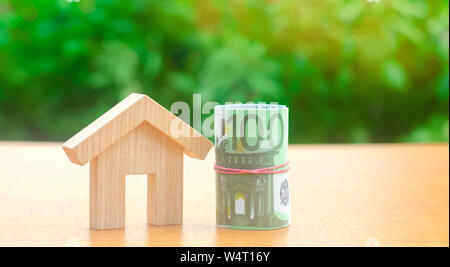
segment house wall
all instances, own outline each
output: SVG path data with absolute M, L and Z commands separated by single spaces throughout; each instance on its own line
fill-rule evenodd
M 157 129 L 152 126 L 147 122 L 143 122 L 132 131 L 120 139 L 104 151 L 98 156 L 99 161 L 123 175 L 145 174 L 152 173 L 156 174 L 177 166 L 173 164 L 178 162 L 180 157 L 182 161 L 183 149 L 176 143 Z
M 148 210 L 147 215 L 149 223 L 157 225 L 178 224 L 182 223 L 183 177 L 183 150 L 180 146 L 147 122 L 143 122 L 128 134 L 124 136 L 105 150 L 90 163 L 91 175 L 90 189 L 91 199 L 90 208 L 91 228 L 98 229 L 114 229 L 124 227 L 125 219 L 125 175 L 148 174 Z

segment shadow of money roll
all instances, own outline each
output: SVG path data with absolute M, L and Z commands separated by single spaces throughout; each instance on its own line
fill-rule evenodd
M 265 230 L 281 228 L 290 225 L 290 209 L 287 148 L 288 144 L 288 109 L 285 105 L 263 104 L 231 104 L 215 106 L 215 141 L 216 161 L 215 165 L 216 177 L 216 222 L 218 226 L 236 229 Z

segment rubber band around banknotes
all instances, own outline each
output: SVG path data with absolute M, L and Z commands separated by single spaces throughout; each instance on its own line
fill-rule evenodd
M 244 169 L 228 168 L 214 164 L 214 168 L 216 172 L 222 173 L 225 174 L 275 174 L 287 172 L 289 171 L 289 166 L 286 165 L 290 164 L 288 160 L 286 163 L 270 167 L 265 168 L 253 169 Z M 280 169 L 283 168 L 285 169 Z

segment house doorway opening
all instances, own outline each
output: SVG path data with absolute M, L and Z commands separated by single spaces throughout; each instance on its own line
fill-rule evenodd
M 125 204 L 126 208 L 125 213 L 125 220 L 127 227 L 133 226 L 140 225 L 147 223 L 147 175 L 127 175 L 125 183 Z

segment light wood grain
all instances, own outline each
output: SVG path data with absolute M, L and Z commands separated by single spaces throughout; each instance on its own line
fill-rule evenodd
M 181 224 L 183 209 L 183 153 L 198 159 L 204 159 L 212 146 L 211 142 L 177 117 L 147 96 L 140 94 L 131 94 L 96 120 L 63 144 L 63 149 L 71 161 L 81 166 L 90 161 L 90 228 L 96 230 L 106 230 L 123 228 L 125 224 L 125 176 L 135 174 L 146 174 L 148 178 L 148 204 L 147 213 L 148 223 L 159 225 Z M 178 126 L 189 132 L 188 136 L 176 136 Z
M 111 167 L 108 161 L 102 160 L 106 157 L 99 157 L 92 160 L 90 164 L 90 191 L 89 220 L 91 229 L 100 230 L 124 228 L 125 223 L 125 175 L 114 170 L 116 169 Z
M 147 175 L 127 176 L 126 181 L 126 227 L 120 230 L 98 231 L 89 230 L 89 166 L 80 167 L 69 162 L 58 144 L 28 143 L 0 143 L 0 159 L 2 170 L 0 174 L 0 246 L 100 246 L 104 245 L 113 246 L 364 246 L 369 245 L 392 246 L 449 246 L 449 144 L 359 145 L 289 146 L 292 219 L 291 227 L 269 231 L 247 231 L 223 229 L 215 226 L 215 186 L 213 169 L 214 153 L 210 153 L 204 161 L 194 160 L 184 156 L 184 213 L 182 225 L 164 226 L 147 225 Z
M 128 134 L 121 138 L 119 142 L 114 143 L 97 156 L 90 164 L 90 175 L 91 179 L 90 186 L 90 225 L 92 229 L 101 230 L 123 228 L 125 224 L 125 175 L 148 174 L 148 223 L 159 225 L 182 224 L 183 189 L 183 148 L 171 140 L 164 134 L 145 121 Z

